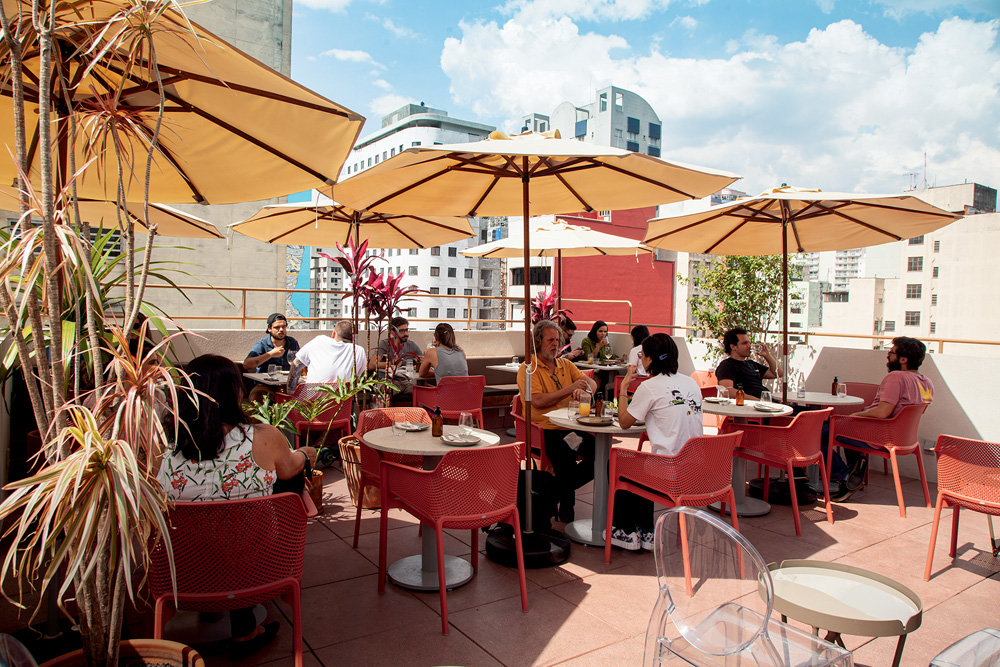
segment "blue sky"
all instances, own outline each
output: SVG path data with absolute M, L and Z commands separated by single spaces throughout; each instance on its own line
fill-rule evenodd
M 424 2 L 413 0 L 294 0 L 292 78 L 368 117 L 363 136 L 379 128 L 381 116 L 408 102 L 424 102 L 458 117 L 516 131 L 525 112 L 550 113 L 559 102 L 589 103 L 596 89 L 614 84 L 645 96 L 664 123 L 664 158 L 730 170 L 745 176 L 735 187 L 753 194 L 783 182 L 832 191 L 899 192 L 923 181 L 926 151 L 928 184 L 945 185 L 969 180 L 1000 188 L 1000 0 L 957 3 L 934 0 L 793 0 L 509 0 L 497 2 Z

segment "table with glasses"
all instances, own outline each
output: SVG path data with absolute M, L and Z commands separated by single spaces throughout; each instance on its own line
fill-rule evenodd
M 577 421 L 578 416 L 568 408 L 561 408 L 544 414 L 553 424 L 566 429 L 584 431 L 595 435 L 595 443 L 593 509 L 591 519 L 580 519 L 566 525 L 564 530 L 566 535 L 573 540 L 586 545 L 603 547 L 606 543 L 602 534 L 606 524 L 609 486 L 608 469 L 613 435 L 629 434 L 638 435 L 646 429 L 644 424 L 637 424 L 627 429 L 622 428 L 615 416 L 611 424 L 604 426 L 582 424 Z
M 590 363 L 577 361 L 573 363 L 579 368 L 591 370 L 610 371 L 617 373 L 623 372 L 627 370 L 627 364 L 620 362 L 610 364 Z
M 856 396 L 846 395 L 844 396 L 834 395 L 829 392 L 822 392 L 806 391 L 803 397 L 799 397 L 796 393 L 792 392 L 788 393 L 787 403 L 793 405 L 828 407 L 833 407 L 857 405 L 864 403 L 864 398 Z M 781 401 L 781 396 L 780 392 L 773 392 L 774 400 Z
M 248 372 L 244 372 L 243 376 L 264 385 L 277 388 L 283 389 L 287 384 L 289 376 L 289 371 L 279 371 L 273 376 L 267 373 Z
M 743 406 L 736 405 L 733 399 L 725 399 L 725 402 L 715 402 L 720 399 L 707 398 L 703 400 L 702 410 L 706 413 L 731 417 L 736 424 L 745 423 L 750 418 L 787 416 L 793 412 L 792 407 L 775 403 L 763 403 L 759 401 L 747 400 Z M 736 512 L 739 517 L 763 516 L 771 511 L 770 503 L 746 495 L 746 461 L 734 455 L 732 465 L 732 484 L 736 501 Z M 722 505 L 717 503 L 709 507 L 718 511 Z M 765 411 L 756 406 L 768 406 Z
M 457 448 L 432 435 L 429 426 L 424 431 L 400 432 L 393 427 L 374 429 L 361 436 L 364 443 L 375 450 L 405 455 L 418 455 L 423 457 L 423 470 L 433 470 L 444 455 Z M 389 577 L 395 584 L 407 589 L 423 591 L 439 591 L 437 563 L 436 532 L 431 526 L 423 525 L 421 554 L 403 558 L 389 565 L 387 572 Z M 446 588 L 450 589 L 463 585 L 472 579 L 474 572 L 471 564 L 462 558 L 444 555 Z M 473 428 L 470 433 L 480 438 L 480 442 L 471 446 L 462 446 L 463 449 L 482 449 L 499 444 L 499 436 L 489 431 Z M 458 434 L 462 429 L 458 426 L 444 425 L 444 434 Z

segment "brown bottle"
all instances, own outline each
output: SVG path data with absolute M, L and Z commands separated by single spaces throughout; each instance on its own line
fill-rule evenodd
M 835 376 L 832 383 L 831 394 L 834 396 L 838 395 L 839 385 L 838 377 Z
M 432 418 L 432 437 L 439 437 L 443 435 L 443 418 L 439 406 L 436 406 Z
M 742 385 L 738 385 L 736 392 L 736 406 L 743 406 L 745 399 L 745 394 Z

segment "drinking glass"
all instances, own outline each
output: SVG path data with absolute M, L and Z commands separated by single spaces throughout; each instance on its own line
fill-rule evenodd
M 574 416 L 580 412 L 580 401 L 576 399 L 570 399 L 568 406 L 568 413 L 570 417 Z
M 727 388 L 721 385 L 717 385 L 717 398 L 724 399 L 728 400 L 729 394 Z
M 407 423 L 405 416 L 401 415 L 393 415 L 393 436 L 401 436 L 405 434 L 406 430 L 405 426 Z
M 585 399 L 579 402 L 579 415 L 582 417 L 588 417 L 591 413 L 591 402 Z
M 277 377 L 278 369 L 278 364 L 269 364 L 267 367 L 267 374 L 270 379 L 274 379 Z
M 459 420 L 460 434 L 464 436 L 472 436 L 475 425 L 474 419 L 472 414 L 468 412 L 461 412 Z
M 294 361 L 296 356 L 296 351 L 297 350 L 288 350 L 290 351 L 286 351 L 286 358 L 290 366 Z
M 839 383 L 837 396 L 840 398 L 846 398 L 847 394 L 846 383 Z
M 760 403 L 771 403 L 771 393 L 765 389 L 761 394 L 760 399 Z
M 513 357 L 512 358 L 512 364 L 513 366 L 517 366 L 519 363 L 519 357 L 515 356 Z

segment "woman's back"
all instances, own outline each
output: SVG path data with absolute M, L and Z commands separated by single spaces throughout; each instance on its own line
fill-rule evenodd
M 693 379 L 685 375 L 661 373 L 640 384 L 627 408 L 630 414 L 638 420 L 644 419 L 653 454 L 676 455 L 690 438 L 703 435 L 701 390 Z
M 439 345 L 436 349 L 437 357 L 437 364 L 434 370 L 435 377 L 438 382 L 441 378 L 451 376 L 468 376 L 468 365 L 466 357 L 464 353 L 461 349 L 447 347 L 443 345 Z
M 165 457 L 157 477 L 167 493 L 169 501 L 226 500 L 270 495 L 276 478 L 276 471 L 262 469 L 253 459 L 254 426 L 247 423 L 233 427 L 224 437 L 223 447 L 218 457 L 208 460 L 187 459 L 179 450 Z

